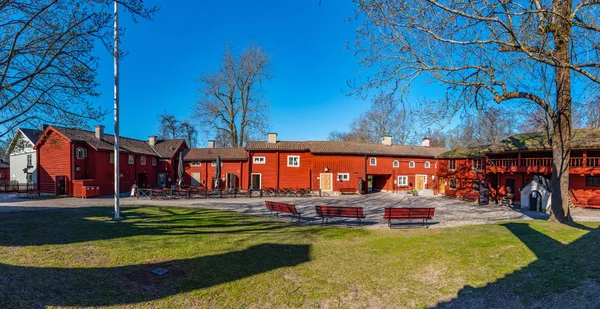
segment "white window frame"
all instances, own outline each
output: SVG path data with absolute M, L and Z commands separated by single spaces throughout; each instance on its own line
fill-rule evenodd
M 371 166 L 376 166 L 377 164 L 377 159 L 375 157 L 371 157 L 369 160 L 370 167 Z
M 483 164 L 483 160 L 481 159 L 472 159 L 472 163 L 471 161 L 472 166 L 472 170 L 478 172 L 482 171 Z M 479 167 L 477 168 L 476 169 L 475 162 L 479 162 Z
M 348 173 L 338 173 L 337 175 L 338 181 L 342 181 L 341 182 L 345 181 L 349 181 L 350 179 L 350 174 Z
M 410 161 L 409 164 L 409 168 L 415 168 L 416 166 L 416 165 L 415 161 Z
M 289 155 L 288 157 L 287 155 L 287 166 L 290 167 L 300 167 L 300 156 L 293 156 Z M 290 159 L 294 159 L 292 158 L 296 158 L 297 160 L 296 164 L 291 164 L 290 166 Z
M 401 187 L 407 187 L 408 185 L 408 176 L 398 176 L 397 183 L 398 186 Z M 404 181 L 403 183 L 401 180 L 402 178 Z
M 202 165 L 201 161 L 192 161 L 190 165 L 193 166 L 202 166 Z
M 146 156 L 140 156 L 140 164 L 142 165 L 146 165 Z
M 428 169 L 431 168 L 431 163 L 428 161 L 427 160 L 424 164 L 424 167 Z
M 33 167 L 32 158 L 32 154 L 28 154 L 26 157 L 27 164 L 27 168 L 32 167 Z
M 262 189 L 262 174 L 260 173 L 251 173 L 250 185 L 250 189 L 251 188 L 255 187 L 253 186 L 253 182 L 252 182 L 254 177 L 252 176 L 257 175 L 261 176 L 259 178 L 259 184 L 258 189 Z
M 152 164 L 153 166 L 157 166 L 158 159 L 156 157 L 152 157 Z
M 134 155 L 130 154 L 129 156 L 128 154 L 128 164 L 132 165 L 135 164 L 135 159 Z
M 456 160 L 452 159 L 454 160 L 449 160 L 448 163 L 448 170 L 451 171 L 455 171 L 456 169 Z
M 452 190 L 457 190 L 459 183 L 458 184 L 458 179 L 456 178 L 449 178 L 448 184 L 448 188 Z M 452 183 L 454 182 L 454 187 L 452 187 Z
M 264 156 L 257 156 L 253 157 L 253 164 L 266 164 L 266 157 Z
M 83 159 L 87 158 L 87 149 L 83 147 L 77 147 L 76 150 L 76 158 L 79 159 Z
M 400 164 L 398 160 L 394 160 L 393 163 L 393 168 L 399 168 Z

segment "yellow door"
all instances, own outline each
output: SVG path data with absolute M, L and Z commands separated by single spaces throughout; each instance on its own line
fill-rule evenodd
M 416 178 L 416 184 L 415 188 L 418 190 L 423 190 L 425 187 L 425 176 L 419 175 L 417 175 Z
M 332 191 L 332 174 L 330 173 L 322 173 L 324 174 L 320 174 L 320 186 L 321 190 L 326 191 Z
M 192 172 L 191 175 L 191 186 L 197 187 L 201 186 L 200 185 L 201 174 L 196 172 Z
M 445 188 L 444 179 L 442 178 L 440 178 L 439 183 L 440 192 L 441 194 L 445 194 Z

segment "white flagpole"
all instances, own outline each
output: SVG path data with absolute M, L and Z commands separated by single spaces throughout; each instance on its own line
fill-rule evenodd
M 119 132 L 119 45 L 118 22 L 118 5 L 117 1 L 113 1 L 114 3 L 114 75 L 114 216 L 113 220 L 120 220 L 120 200 L 119 196 L 120 190 L 120 179 Z

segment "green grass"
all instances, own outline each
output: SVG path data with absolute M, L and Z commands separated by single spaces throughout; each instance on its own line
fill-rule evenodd
M 117 223 L 110 221 L 110 207 L 10 213 L 0 214 L 0 308 L 78 307 L 177 308 L 394 308 L 443 306 L 461 308 L 527 306 L 552 307 L 565 301 L 564 295 L 578 307 L 599 304 L 585 297 L 593 289 L 600 276 L 600 232 L 596 223 L 568 226 L 548 222 L 532 221 L 450 228 L 375 230 L 295 225 L 273 220 L 224 211 L 166 207 L 124 208 L 124 220 Z M 149 272 L 158 266 L 170 269 L 164 277 L 158 277 Z

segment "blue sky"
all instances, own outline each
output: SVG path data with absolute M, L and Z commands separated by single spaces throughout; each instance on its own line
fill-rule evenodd
M 326 0 L 319 4 L 319 0 L 285 1 L 162 1 L 146 1 L 150 4 L 159 4 L 161 9 L 153 21 L 141 20 L 135 24 L 123 13 L 121 20 L 126 32 L 122 39 L 122 48 L 129 53 L 121 62 L 121 136 L 143 139 L 157 132 L 157 114 L 167 111 L 182 120 L 188 118 L 198 97 L 196 80 L 201 73 L 215 70 L 219 65 L 224 48 L 230 43 L 238 50 L 251 43 L 262 47 L 271 55 L 273 78 L 266 86 L 265 96 L 270 104 L 271 131 L 279 133 L 279 138 L 286 140 L 323 140 L 333 130 L 346 130 L 353 119 L 368 108 L 368 102 L 355 97 L 346 96 L 342 91 L 348 91 L 346 81 L 357 76 L 360 69 L 351 51 L 344 50 L 346 42 L 354 39 L 358 22 L 345 22 L 346 18 L 353 15 L 353 3 L 348 0 Z M 111 112 L 103 121 L 107 132 L 113 132 L 112 113 L 112 58 L 104 49 L 97 49 L 102 61 L 98 77 L 101 95 L 96 102 Z M 200 136 L 199 145 L 203 145 L 208 136 Z

